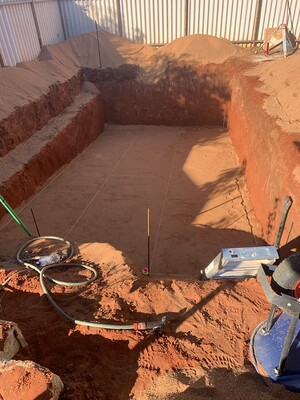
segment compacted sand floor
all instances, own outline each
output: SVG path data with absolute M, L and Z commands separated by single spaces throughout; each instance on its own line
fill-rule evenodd
M 260 245 L 259 232 L 248 199 L 243 174 L 235 155 L 228 133 L 220 127 L 123 126 L 109 125 L 94 143 L 69 164 L 52 176 L 34 196 L 16 210 L 33 233 L 36 233 L 30 209 L 35 213 L 41 235 L 53 235 L 69 239 L 78 250 L 76 258 L 95 267 L 99 276 L 92 284 L 81 288 L 60 286 L 47 283 L 56 301 L 70 315 L 79 320 L 118 323 L 167 319 L 162 334 L 147 336 L 144 332 L 112 331 L 75 325 L 64 319 L 44 297 L 37 274 L 15 275 L 0 295 L 1 318 L 17 322 L 29 344 L 30 355 L 18 354 L 17 359 L 30 359 L 58 374 L 65 385 L 60 399 L 112 399 L 121 400 L 196 399 L 200 398 L 266 400 L 286 398 L 286 388 L 262 380 L 249 362 L 249 340 L 254 329 L 268 314 L 269 306 L 257 279 L 208 281 L 199 281 L 198 275 L 223 247 L 235 247 Z M 15 259 L 16 252 L 28 238 L 7 214 L 0 223 L 0 274 L 2 283 L 11 271 L 20 268 Z M 89 272 L 66 266 L 52 273 L 59 279 L 73 282 L 87 276 Z M 151 277 L 140 277 L 135 272 L 147 264 L 147 212 L 150 208 L 150 237 Z M 16 380 L 16 370 L 11 376 L 11 385 L 24 384 L 14 390 L 16 400 L 20 391 L 38 390 L 36 381 Z M 2 377 L 10 391 L 10 380 Z M 289 394 L 289 399 L 296 399 L 296 395 Z
M 147 209 L 150 208 L 150 259 L 152 274 L 157 275 L 170 275 L 196 277 L 199 273 L 219 252 L 222 247 L 239 247 L 257 245 L 255 234 L 256 225 L 250 208 L 241 169 L 238 164 L 228 133 L 224 129 L 216 127 L 117 126 L 108 125 L 102 135 L 72 162 L 55 175 L 24 205 L 20 207 L 19 215 L 35 235 L 35 230 L 30 209 L 35 213 L 41 235 L 56 235 L 77 243 L 90 242 L 105 242 L 124 252 L 139 269 L 147 264 Z M 1 221 L 1 238 L 0 251 L 4 254 L 15 252 L 26 236 L 22 230 L 12 222 L 7 226 L 8 216 Z

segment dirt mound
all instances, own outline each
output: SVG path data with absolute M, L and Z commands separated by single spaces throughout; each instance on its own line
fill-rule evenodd
M 15 110 L 16 106 L 20 107 L 34 100 L 43 94 L 46 93 L 49 88 L 49 80 L 38 76 L 34 73 L 30 71 L 26 71 L 20 68 L 9 67 L 0 69 L 0 89 L 1 95 L 0 116 L 0 120 L 6 117 Z
M 135 44 L 101 29 L 97 33 L 89 33 L 74 37 L 56 45 L 45 46 L 42 50 L 38 61 L 32 61 L 18 64 L 18 68 L 1 68 L 0 73 L 1 82 L 0 87 L 2 98 L 0 110 L 0 119 L 4 118 L 16 108 L 33 101 L 46 92 L 50 85 L 65 81 L 76 74 L 81 67 L 99 68 L 101 59 L 101 66 L 115 68 L 126 63 L 138 65 L 141 67 L 141 80 L 151 83 L 163 78 L 169 62 L 175 60 L 181 60 L 203 64 L 213 63 L 220 64 L 232 57 L 242 57 L 247 55 L 243 49 L 226 40 L 207 35 L 191 35 L 176 40 L 158 49 L 144 44 Z M 259 77 L 262 84 L 258 90 L 268 94 L 269 98 L 265 102 L 265 108 L 269 114 L 275 116 L 282 127 L 289 132 L 298 132 L 299 118 L 299 98 L 298 93 L 300 86 L 297 72 L 299 68 L 300 60 L 299 54 L 294 54 L 289 57 L 258 65 L 251 73 Z
M 30 400 L 34 399 L 57 400 L 63 388 L 63 384 L 60 378 L 47 369 L 37 364 L 30 361 L 18 361 L 13 360 L 9 361 L 0 361 L 0 396 L 2 400 Z
M 196 34 L 177 39 L 159 49 L 158 54 L 162 57 L 166 57 L 169 59 L 179 60 L 194 61 L 202 64 L 215 63 L 222 63 L 231 57 L 243 56 L 245 54 L 243 49 L 233 44 L 228 40 L 208 35 Z
M 35 101 L 41 96 L 49 91 L 50 87 L 66 81 L 76 75 L 82 67 L 98 68 L 100 67 L 105 68 L 109 67 L 116 68 L 125 63 L 140 65 L 147 64 L 149 59 L 154 53 L 156 49 L 151 46 L 136 44 L 105 31 L 98 31 L 98 39 L 96 33 L 90 33 L 77 36 L 55 45 L 44 46 L 41 52 L 38 60 L 20 63 L 16 67 L 0 68 L 0 89 L 1 95 L 0 116 L 0 120 L 7 117 L 19 107 L 22 107 Z
M 106 67 L 116 68 L 125 63 L 139 65 L 145 72 L 145 80 L 154 80 L 162 77 L 169 61 L 177 59 L 192 61 L 196 61 L 203 64 L 208 63 L 221 63 L 230 57 L 243 55 L 243 50 L 225 40 L 206 35 L 193 35 L 178 39 L 159 49 L 143 44 L 135 44 L 101 29 L 96 36 L 96 33 L 89 33 L 74 37 L 55 45 L 44 46 L 37 61 L 20 63 L 17 67 L 0 69 L 2 102 L 0 110 L 0 119 L 4 118 L 16 108 L 34 100 L 46 92 L 50 85 L 65 81 L 78 73 L 79 69 L 83 67 L 93 68 Z
M 89 33 L 74 37 L 56 45 L 45 46 L 42 50 L 39 57 L 40 61 L 52 60 L 64 65 L 74 66 L 78 68 L 85 67 L 91 68 L 108 67 L 116 68 L 121 65 L 127 63 L 138 63 L 139 61 L 152 55 L 155 49 L 147 45 L 135 44 L 103 30 L 97 33 Z
M 82 320 L 126 322 L 156 320 L 166 315 L 167 322 L 161 335 L 153 334 L 147 335 L 141 331 L 110 331 L 71 325 L 61 317 L 42 295 L 38 277 L 33 274 L 13 278 L 3 293 L 2 304 L 3 316 L 16 320 L 28 342 L 32 360 L 48 368 L 61 377 L 65 387 L 61 399 L 109 399 L 124 400 L 130 398 L 138 400 L 196 398 L 203 393 L 213 398 L 230 399 L 233 395 L 232 389 L 222 393 L 223 385 L 234 384 L 234 393 L 238 392 L 244 397 L 246 387 L 252 388 L 246 397 L 253 400 L 264 396 L 268 399 L 283 398 L 286 393 L 282 386 L 266 388 L 248 362 L 248 343 L 254 327 L 267 315 L 268 306 L 258 282 L 254 279 L 241 282 L 226 281 L 199 282 L 195 281 L 139 279 L 124 255 L 108 244 L 84 243 L 79 246 L 78 259 L 96 267 L 100 277 L 89 286 L 79 289 L 51 285 L 53 297 L 67 313 Z M 64 280 L 82 280 L 89 272 L 73 268 L 59 269 L 50 274 Z M 2 282 L 6 274 L 3 268 L 0 272 Z M 290 399 L 296 399 L 295 395 L 289 394 Z M 15 306 L 22 303 L 22 307 Z
M 282 57 L 272 61 L 260 63 L 247 74 L 257 76 L 259 80 L 258 90 L 267 94 L 264 104 L 264 107 L 270 115 L 276 118 L 276 122 L 287 132 L 293 132 L 298 134 L 299 130 L 300 116 L 300 98 L 299 94 L 300 90 L 300 79 L 299 75 L 300 59 L 300 53 L 298 52 L 286 58 Z

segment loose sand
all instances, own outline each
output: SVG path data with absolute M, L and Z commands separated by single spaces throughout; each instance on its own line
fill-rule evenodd
M 292 133 L 299 133 L 300 113 L 300 79 L 299 75 L 300 57 L 300 53 L 298 52 L 286 58 L 281 58 L 260 64 L 253 68 L 248 74 L 253 76 L 257 76 L 259 80 L 258 90 L 267 95 L 264 104 L 265 110 L 276 119 L 277 124 L 281 126 L 284 131 Z
M 153 156 L 142 151 L 142 142 L 137 141 L 129 147 L 132 136 L 115 132 L 101 138 L 101 146 L 93 157 L 87 152 L 96 150 L 96 144 L 82 154 L 85 170 L 72 163 L 65 172 L 74 171 L 73 178 L 60 172 L 55 175 L 55 185 L 60 184 L 59 190 L 49 182 L 27 205 L 21 215 L 28 224 L 30 220 L 29 207 L 34 206 L 43 234 L 69 235 L 79 245 L 79 257 L 99 268 L 100 279 L 84 290 L 52 288 L 56 298 L 68 312 L 80 318 L 125 321 L 129 319 L 156 319 L 166 315 L 168 321 L 163 335 L 146 338 L 141 333 L 108 332 L 71 326 L 58 315 L 43 297 L 37 276 L 14 277 L 8 288 L 0 293 L 2 318 L 16 320 L 31 348 L 30 359 L 43 365 L 61 377 L 65 387 L 61 399 L 205 399 L 277 399 L 284 398 L 297 399 L 298 395 L 290 394 L 281 386 L 262 381 L 251 366 L 248 355 L 250 335 L 256 325 L 266 317 L 269 306 L 256 279 L 242 281 L 200 282 L 195 279 L 197 273 L 216 252 L 216 243 L 260 243 L 257 229 L 250 219 L 251 211 L 240 173 L 231 150 L 224 156 L 229 147 L 228 138 L 218 132 L 213 143 L 200 141 L 192 130 L 181 135 L 181 144 L 176 154 L 176 133 L 170 143 L 159 144 L 161 154 L 154 148 Z M 50 85 L 69 79 L 83 67 L 98 67 L 100 62 L 95 34 L 87 34 L 44 49 L 39 60 L 0 70 L 0 118 L 7 118 L 15 109 L 31 102 L 47 92 Z M 222 63 L 232 57 L 243 58 L 244 52 L 228 42 L 208 36 L 194 36 L 177 40 L 161 49 L 132 44 L 106 32 L 100 32 L 101 66 L 116 67 L 125 63 L 138 64 L 142 71 L 140 78 L 150 82 L 162 78 L 168 62 L 180 57 L 191 63 Z M 288 58 L 254 66 L 250 64 L 252 57 L 245 56 L 251 74 L 258 76 L 257 86 L 266 96 L 264 106 L 269 114 L 278 117 L 278 123 L 287 131 L 299 129 L 298 73 L 299 55 L 295 54 Z M 138 279 L 136 272 L 145 262 L 145 244 L 141 228 L 151 196 L 160 186 L 159 201 L 153 198 L 150 207 L 154 210 L 152 231 L 159 232 L 153 278 Z M 16 267 L 13 256 L 25 236 L 5 218 L 1 222 L 1 274 L 2 280 Z M 104 154 L 105 141 L 118 138 L 118 147 L 111 146 Z M 73 273 L 60 271 L 59 275 L 72 280 Z M 118 250 L 125 251 L 134 261 L 133 265 Z M 175 220 L 180 222 L 180 230 L 170 229 Z M 139 209 L 134 201 L 139 197 L 145 207 Z M 195 204 L 199 192 L 207 200 Z M 136 159 L 141 164 L 131 164 L 131 150 Z M 126 173 L 128 191 L 119 192 L 125 182 Z M 161 166 L 165 170 L 161 177 L 155 168 Z M 196 253 L 195 264 L 189 262 Z M 169 174 L 175 164 L 175 175 Z M 184 213 L 178 207 L 179 203 L 184 206 Z M 183 268 L 185 279 L 179 277 Z M 221 152 L 213 156 L 211 150 Z M 99 195 L 97 202 L 90 201 Z M 19 353 L 19 359 L 27 358 Z M 192 163 L 199 158 L 199 164 Z

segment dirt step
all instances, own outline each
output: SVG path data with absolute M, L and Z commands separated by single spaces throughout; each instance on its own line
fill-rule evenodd
M 2 157 L 21 143 L 26 140 L 38 130 L 43 128 L 50 120 L 58 115 L 76 99 L 76 97 L 80 92 L 80 78 L 78 74 L 73 76 L 69 79 L 63 82 L 58 82 L 49 86 L 47 93 L 43 94 L 35 100 L 21 106 L 16 105 L 14 111 L 6 117 L 0 119 L 0 157 Z
M 20 144 L 3 157 L 0 157 L 0 194 L 14 207 L 29 197 L 34 193 L 37 186 L 43 184 L 45 180 L 63 165 L 69 162 L 89 144 L 102 132 L 104 124 L 104 117 L 102 101 L 99 94 L 84 93 L 80 93 L 74 102 L 59 115 L 51 120 L 45 127 L 35 133 L 28 139 Z M 0 217 L 4 214 L 0 209 Z

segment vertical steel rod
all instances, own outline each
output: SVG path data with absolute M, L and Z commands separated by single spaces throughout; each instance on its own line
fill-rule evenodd
M 253 37 L 253 43 L 255 46 L 255 41 L 258 40 L 258 35 L 260 22 L 261 16 L 262 4 L 262 0 L 257 0 L 255 16 L 255 21 Z
M 148 244 L 148 261 L 147 265 L 148 269 L 148 275 L 150 272 L 150 210 L 148 207 L 147 218 L 147 228 Z
M 101 54 L 100 49 L 99 36 L 98 32 L 98 28 L 96 20 L 95 21 L 96 32 L 97 40 L 98 52 L 99 56 L 99 60 L 100 68 L 102 67 Z
M 41 236 L 40 233 L 36 220 L 32 207 L 31 210 L 30 208 L 31 212 L 34 222 L 37 232 L 37 233 L 39 237 Z
M 272 305 L 269 314 L 269 315 L 266 326 L 263 328 L 263 332 L 264 334 L 268 334 L 272 326 L 275 313 L 277 306 L 273 304 Z
M 67 32 L 65 24 L 65 22 L 62 9 L 61 1 L 58 1 L 58 6 L 60 18 L 63 32 L 64 38 L 65 41 L 67 38 Z
M 3 59 L 1 52 L 0 53 L 0 67 L 5 67 Z
M 290 196 L 286 196 L 284 202 L 284 203 L 281 220 L 280 223 L 276 237 L 274 246 L 277 248 L 279 248 L 281 239 L 286 221 L 289 210 L 292 204 L 292 199 Z
M 123 30 L 121 14 L 121 6 L 120 1 L 122 0 L 116 0 L 117 17 L 118 23 L 118 33 L 120 37 L 123 37 Z
M 189 8 L 189 0 L 185 0 L 184 11 L 184 35 L 187 36 L 188 34 L 189 26 L 188 28 Z

